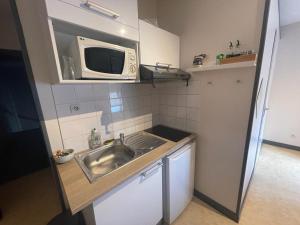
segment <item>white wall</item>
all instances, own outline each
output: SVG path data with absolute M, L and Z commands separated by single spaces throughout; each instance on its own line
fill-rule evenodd
M 280 6 L 280 22 L 281 26 L 285 26 L 293 23 L 300 22 L 300 1 L 298 0 L 279 0 Z
M 243 157 L 243 153 L 246 135 L 253 82 L 255 68 L 248 68 L 246 69 L 228 70 L 221 72 L 213 71 L 194 74 L 187 88 L 184 82 L 163 84 L 159 86 L 160 100 L 160 110 L 159 119 L 161 124 L 193 132 L 197 134 L 196 166 L 195 189 L 213 199 L 234 212 L 236 208 L 239 186 Z
M 157 25 L 157 0 L 138 0 L 138 9 L 139 19 L 141 19 L 149 22 L 153 24 Z
M 198 136 L 196 156 L 197 160 L 195 188 L 212 199 L 234 212 L 236 211 L 244 151 L 253 85 L 255 73 L 255 68 L 204 72 L 194 74 L 190 85 L 186 90 L 175 86 L 168 85 L 161 90 L 167 95 L 161 97 L 160 112 L 160 119 L 161 123 L 196 132 Z M 160 0 L 158 4 L 158 22 L 161 27 L 167 30 L 180 35 L 181 40 L 181 64 L 182 68 L 191 67 L 194 54 L 209 53 L 209 61 L 214 61 L 216 53 L 227 51 L 228 41 L 239 39 L 243 45 L 243 49 L 258 49 L 264 8 L 264 1 L 258 0 L 250 1 L 242 0 L 189 0 L 185 1 L 177 0 Z
M 261 28 L 264 1 L 258 0 L 253 0 L 249 1 L 245 0 L 162 0 L 158 2 L 158 22 L 161 28 L 165 28 L 169 31 L 180 35 L 181 39 L 181 66 L 184 68 L 191 67 L 194 56 L 200 53 L 207 53 L 209 57 L 208 60 L 215 62 L 215 57 L 217 53 L 228 51 L 228 45 L 230 40 L 235 42 L 238 38 L 242 43 L 241 49 L 249 49 L 258 50 L 260 28 Z
M 0 49 L 8 49 L 19 50 L 20 48 L 19 40 L 18 39 L 17 32 L 15 27 L 14 20 L 10 7 L 9 0 L 4 0 L 0 1 L 0 29 L 1 33 L 0 38 Z
M 266 125 L 264 135 L 264 139 L 272 141 L 296 146 L 300 146 L 300 104 L 298 104 L 298 100 L 300 97 L 300 65 L 299 60 L 300 42 L 299 44 L 300 36 L 300 23 L 295 23 L 281 28 L 282 37 L 279 43 L 279 47 L 276 61 L 274 78 L 271 89 L 271 93 L 269 99 L 269 105 L 270 109 L 267 115 Z

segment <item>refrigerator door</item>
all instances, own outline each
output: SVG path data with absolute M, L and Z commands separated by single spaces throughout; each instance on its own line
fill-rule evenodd
M 165 203 L 164 218 L 166 223 L 171 224 L 180 215 L 192 199 L 194 188 L 194 179 L 195 157 L 195 143 L 193 143 L 185 146 L 180 149 L 168 157 L 166 159 L 165 177 L 166 187 L 165 194 L 166 192 Z

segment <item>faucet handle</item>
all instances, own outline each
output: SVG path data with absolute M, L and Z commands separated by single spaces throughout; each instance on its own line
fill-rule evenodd
M 125 137 L 124 133 L 120 133 L 120 140 L 121 144 L 124 144 L 124 137 Z

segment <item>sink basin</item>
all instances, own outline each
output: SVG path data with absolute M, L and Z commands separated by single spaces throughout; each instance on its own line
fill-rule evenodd
M 82 169 L 88 178 L 91 183 L 97 179 L 119 168 L 133 160 L 149 152 L 158 147 L 166 142 L 166 141 L 148 134 L 144 132 L 140 132 L 126 137 L 123 145 L 119 140 L 109 145 L 102 146 L 102 147 L 97 149 L 83 152 L 75 155 L 75 158 Z
M 125 141 L 125 145 L 130 147 L 130 148 L 134 150 L 137 157 L 145 154 L 160 146 L 165 143 L 166 143 L 166 141 L 148 134 L 144 132 L 140 132 L 133 134 L 126 137 Z
M 92 182 L 97 178 L 101 177 L 119 168 L 130 161 L 134 159 L 136 153 L 128 147 L 124 145 L 120 144 L 112 144 L 98 149 L 82 153 L 75 156 L 76 159 L 83 170 L 91 182 Z

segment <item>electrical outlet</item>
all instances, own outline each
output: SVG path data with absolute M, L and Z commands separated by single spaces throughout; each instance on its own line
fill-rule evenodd
M 70 105 L 70 111 L 71 113 L 75 113 L 80 111 L 80 105 L 78 104 L 74 104 Z

